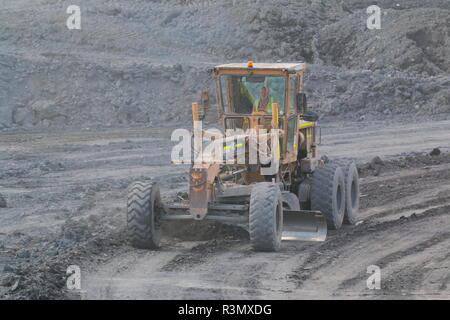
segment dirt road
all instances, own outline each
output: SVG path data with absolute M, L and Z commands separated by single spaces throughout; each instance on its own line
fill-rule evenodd
M 145 129 L 44 133 L 4 133 L 0 138 L 0 163 L 2 167 L 0 193 L 7 201 L 7 208 L 0 208 L 0 292 L 3 297 L 50 298 L 67 296 L 62 278 L 68 265 L 79 264 L 82 268 L 82 299 L 136 299 L 262 298 L 289 299 L 318 298 L 418 298 L 450 298 L 450 155 L 450 121 L 401 124 L 375 123 L 323 123 L 322 152 L 330 156 L 354 158 L 360 163 L 366 163 L 376 155 L 385 161 L 380 164 L 361 165 L 362 201 L 361 221 L 357 226 L 345 227 L 338 232 L 331 232 L 325 243 L 286 243 L 279 253 L 258 253 L 251 251 L 245 233 L 232 228 L 213 225 L 189 228 L 187 235 L 177 234 L 164 238 L 162 250 L 146 251 L 132 249 L 124 237 L 125 217 L 125 187 L 134 179 L 153 178 L 161 180 L 163 194 L 169 198 L 187 189 L 187 166 L 174 166 L 169 163 L 170 150 L 168 146 L 171 129 Z M 366 270 L 369 265 L 378 265 L 382 271 L 382 290 L 371 291 L 366 288 Z M 410 152 L 427 152 L 438 146 L 444 154 L 433 157 L 426 155 L 408 156 Z

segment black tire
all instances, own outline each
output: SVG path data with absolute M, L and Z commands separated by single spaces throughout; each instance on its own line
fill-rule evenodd
M 137 248 L 144 249 L 155 249 L 159 247 L 161 235 L 161 226 L 160 222 L 161 212 L 161 202 L 159 186 L 158 182 L 146 181 L 140 181 L 132 184 L 129 189 L 127 208 L 127 224 L 132 245 Z
M 278 185 L 270 182 L 262 182 L 256 184 L 252 189 L 250 200 L 249 219 L 249 226 L 250 242 L 253 249 L 259 251 L 275 251 L 279 249 L 281 245 L 281 240 L 283 225 L 283 213 L 282 194 Z
M 332 229 L 335 230 L 340 228 L 343 222 L 345 210 L 345 178 L 342 170 L 338 165 L 326 164 L 317 167 L 312 175 L 311 198 L 311 206 L 312 210 L 322 212 L 326 217 L 328 229 Z
M 311 210 L 311 183 L 309 179 L 307 179 L 301 183 L 298 187 L 297 194 L 297 196 L 299 200 L 300 210 Z
M 284 208 L 288 210 L 293 210 L 295 211 L 300 210 L 300 203 L 298 197 L 294 194 L 290 192 L 282 192 L 283 209 Z
M 344 223 L 347 224 L 353 225 L 357 222 L 357 218 L 359 211 L 360 197 L 359 180 L 359 176 L 357 168 L 355 162 L 350 162 L 344 165 L 341 164 L 344 174 L 345 178 L 346 192 L 346 205 L 344 217 Z

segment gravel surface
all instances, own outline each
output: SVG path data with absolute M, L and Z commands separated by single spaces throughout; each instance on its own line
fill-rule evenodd
M 200 100 L 200 91 L 213 88 L 208 70 L 216 64 L 231 61 L 302 61 L 313 65 L 308 72 L 309 78 L 306 83 L 309 99 L 316 110 L 323 115 L 345 119 L 377 119 L 397 117 L 401 119 L 417 116 L 449 117 L 450 105 L 449 50 L 450 7 L 446 0 L 410 1 L 378 1 L 383 13 L 381 30 L 366 29 L 367 8 L 373 1 L 327 0 L 211 1 L 139 1 L 81 0 L 77 2 L 81 9 L 81 30 L 68 30 L 65 26 L 67 2 L 52 0 L 23 1 L 4 0 L 0 8 L 0 129 L 39 128 L 77 128 L 147 126 L 180 123 L 189 116 L 191 102 Z
M 188 165 L 170 165 L 170 128 L 127 129 L 99 131 L 75 131 L 15 133 L 4 133 L 0 138 L 0 165 L 9 169 L 1 171 L 0 192 L 8 206 L 0 209 L 0 293 L 4 299 L 109 298 L 285 298 L 328 297 L 332 292 L 318 285 L 330 279 L 321 273 L 335 266 L 322 259 L 331 259 L 344 274 L 331 282 L 340 296 L 339 286 L 359 285 L 351 294 L 364 297 L 360 281 L 350 279 L 362 277 L 363 271 L 375 258 L 383 260 L 384 256 L 423 241 L 431 247 L 423 254 L 412 249 L 401 255 L 415 260 L 413 266 L 435 263 L 436 273 L 433 282 L 418 277 L 406 295 L 419 298 L 415 289 L 430 295 L 448 296 L 448 259 L 443 259 L 448 247 L 449 181 L 449 121 L 440 121 L 419 127 L 415 124 L 357 123 L 322 122 L 323 142 L 320 151 L 331 159 L 355 159 L 359 165 L 363 195 L 362 200 L 361 225 L 345 228 L 329 235 L 329 240 L 322 244 L 285 244 L 282 251 L 273 255 L 251 252 L 245 230 L 214 224 L 179 224 L 165 226 L 162 251 L 134 250 L 128 243 L 125 230 L 125 203 L 127 186 L 134 180 L 153 179 L 160 181 L 164 201 L 170 201 L 184 195 L 188 187 Z M 82 267 L 82 294 L 65 290 L 67 266 L 74 264 Z M 403 289 L 393 279 L 392 290 L 384 293 L 395 295 Z M 385 261 L 386 268 L 406 266 L 406 259 L 393 266 Z M 316 290 L 302 290 L 305 283 L 318 286 Z M 359 264 L 350 268 L 347 259 L 357 259 Z M 434 269 L 423 269 L 420 274 L 426 276 Z M 437 147 L 440 155 L 429 155 Z M 414 144 L 417 154 L 409 153 Z M 416 215 L 411 220 L 401 218 Z M 432 283 L 440 283 L 442 290 Z M 398 241 L 403 235 L 407 240 Z

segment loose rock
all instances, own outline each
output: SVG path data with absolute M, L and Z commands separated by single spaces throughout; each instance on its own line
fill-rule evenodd
M 431 156 L 437 156 L 441 154 L 441 152 L 439 148 L 434 148 L 430 153 Z
M 5 208 L 7 207 L 7 203 L 5 198 L 0 194 L 0 208 Z

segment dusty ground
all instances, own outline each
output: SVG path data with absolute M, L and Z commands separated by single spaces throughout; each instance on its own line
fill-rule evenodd
M 0 193 L 7 202 L 7 208 L 0 208 L 0 291 L 3 298 L 152 298 L 277 298 L 281 299 L 314 298 L 450 298 L 450 262 L 448 249 L 450 245 L 450 144 L 450 121 L 402 124 L 378 123 L 324 123 L 322 152 L 333 158 L 355 158 L 360 165 L 362 188 L 361 224 L 330 233 L 325 243 L 286 243 L 279 253 L 257 253 L 251 252 L 245 232 L 233 228 L 210 225 L 188 227 L 185 235 L 172 230 L 159 251 L 142 251 L 131 248 L 124 235 L 126 186 L 133 180 L 143 178 L 160 179 L 164 196 L 171 198 L 187 189 L 186 166 L 176 166 L 169 163 L 171 129 L 139 129 L 127 130 L 6 133 L 0 137 L 0 161 L 2 167 Z M 65 269 L 73 263 L 82 267 L 82 293 L 65 291 Z M 366 267 L 372 264 L 382 267 L 382 291 L 366 290 Z M 441 155 L 431 156 L 427 153 L 440 146 Z M 379 155 L 383 161 L 370 161 Z

